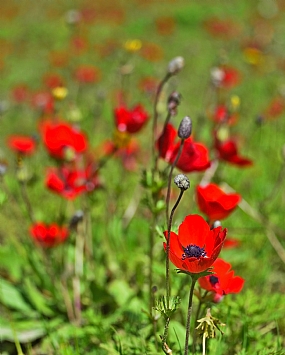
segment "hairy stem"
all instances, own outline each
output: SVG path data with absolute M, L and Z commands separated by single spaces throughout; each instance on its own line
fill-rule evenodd
M 182 139 L 181 142 L 177 155 L 171 167 L 168 178 L 168 183 L 166 201 L 166 220 L 168 225 L 169 219 L 169 205 L 171 189 L 171 184 L 173 171 L 181 155 L 183 148 L 185 139 Z
M 192 312 L 192 306 L 194 290 L 197 279 L 194 275 L 192 275 L 192 279 L 191 286 L 189 294 L 188 310 L 187 315 L 186 329 L 185 344 L 184 351 L 184 355 L 188 355 L 189 348 L 188 348 L 190 333 L 191 318 Z
M 170 296 L 170 276 L 169 257 L 170 245 L 171 231 L 172 221 L 174 213 L 178 205 L 179 204 L 185 190 L 182 190 L 181 188 L 180 193 L 176 202 L 172 209 L 169 219 L 168 224 L 167 238 L 166 255 L 166 296 L 167 308 L 169 308 Z

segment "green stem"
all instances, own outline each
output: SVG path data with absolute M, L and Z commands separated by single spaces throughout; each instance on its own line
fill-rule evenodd
M 167 317 L 164 329 L 164 333 L 162 339 L 162 348 L 165 354 L 172 354 L 172 350 L 169 347 L 166 342 L 168 334 L 169 327 L 170 321 L 170 317 Z
M 201 308 L 201 307 L 204 303 L 203 300 L 204 300 L 206 296 L 209 291 L 205 291 L 204 295 L 200 297 L 202 298 L 198 300 L 200 301 L 199 302 L 195 316 L 194 323 L 194 328 L 197 323 L 197 319 L 198 320 Z M 192 351 L 193 355 L 195 354 L 196 350 L 196 341 L 197 339 L 196 332 L 194 332 L 193 335 Z
M 155 215 L 153 215 L 151 227 L 149 237 L 149 276 L 148 274 L 149 282 L 149 296 L 150 294 L 149 303 L 149 313 L 151 317 L 152 315 L 152 309 L 154 305 L 154 301 L 153 288 L 152 290 L 153 284 L 153 263 L 154 255 L 153 251 L 154 241 L 155 227 L 157 223 L 157 216 Z
M 26 184 L 23 182 L 21 182 L 20 185 L 20 189 L 22 197 L 26 207 L 29 218 L 32 224 L 33 222 L 34 224 L 34 218 L 32 206 L 28 195 L 27 192 L 26 188 Z
M 171 167 L 168 178 L 168 183 L 166 201 L 166 220 L 168 225 L 169 219 L 169 205 L 171 188 L 171 184 L 173 171 L 181 155 L 183 148 L 185 139 L 182 139 L 181 142 L 177 155 Z
M 167 240 L 166 255 L 166 296 L 167 308 L 169 308 L 170 294 L 170 277 L 169 258 L 170 245 L 171 231 L 172 221 L 174 213 L 182 197 L 185 190 L 182 190 L 181 188 L 180 193 L 176 202 L 172 209 L 169 219 L 168 224 Z
M 84 260 L 84 256 L 85 232 L 84 228 L 83 223 L 79 223 L 77 227 L 76 243 L 75 248 L 75 275 L 73 279 L 74 301 L 74 307 L 76 319 L 77 323 L 80 324 L 81 322 L 81 280 L 83 273 Z
M 192 278 L 191 286 L 189 294 L 188 310 L 187 314 L 186 331 L 185 342 L 184 355 L 188 355 L 189 348 L 188 348 L 190 332 L 191 319 L 192 311 L 192 306 L 194 290 L 197 279 L 197 276 L 196 276 L 192 274 L 191 278 Z
M 169 74 L 168 72 L 159 84 L 156 93 L 154 101 L 154 115 L 153 119 L 152 136 L 152 149 L 153 165 L 154 169 L 153 170 L 153 177 L 155 173 L 157 169 L 157 163 L 158 159 L 156 153 L 156 146 L 157 126 L 158 114 L 157 107 L 160 95 L 165 84 L 169 79 L 171 76 L 170 72 Z

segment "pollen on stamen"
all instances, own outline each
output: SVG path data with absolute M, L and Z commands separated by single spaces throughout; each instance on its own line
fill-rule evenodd
M 183 247 L 184 252 L 182 255 L 182 260 L 193 257 L 198 259 L 202 257 L 206 257 L 206 254 L 205 249 L 200 247 L 193 244 L 191 244 L 184 248 Z

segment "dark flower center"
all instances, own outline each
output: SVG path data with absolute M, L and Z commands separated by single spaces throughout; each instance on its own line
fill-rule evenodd
M 219 284 L 219 280 L 218 277 L 217 277 L 213 275 L 212 274 L 209 278 L 209 280 L 212 286 L 215 287 L 218 282 Z
M 182 260 L 184 260 L 188 258 L 194 257 L 196 258 L 205 257 L 206 255 L 205 249 L 200 247 L 193 244 L 191 244 L 184 248 L 183 246 L 184 253 L 182 255 Z

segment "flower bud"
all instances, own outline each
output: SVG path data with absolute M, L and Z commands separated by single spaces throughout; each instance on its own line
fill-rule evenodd
M 175 116 L 177 113 L 177 108 L 180 103 L 181 99 L 181 94 L 175 91 L 176 92 L 171 93 L 168 98 L 168 110 L 171 115 L 171 116 Z
M 215 220 L 217 221 L 214 221 L 211 227 L 211 229 L 212 229 L 222 226 L 221 222 L 219 220 Z
M 174 75 L 178 73 L 184 66 L 184 58 L 180 56 L 178 56 L 171 60 L 168 65 L 168 73 L 172 75 Z
M 71 229 L 75 229 L 77 227 L 78 223 L 82 221 L 84 216 L 84 212 L 81 210 L 77 210 L 74 214 L 70 220 L 69 224 L 69 228 Z
M 211 79 L 214 86 L 219 87 L 224 79 L 225 75 L 225 74 L 223 70 L 217 67 L 215 67 L 211 69 Z
M 180 137 L 182 139 L 186 139 L 190 137 L 191 136 L 192 128 L 192 124 L 191 119 L 187 116 L 185 116 L 181 122 L 179 127 L 178 130 L 178 137 Z
M 82 17 L 80 12 L 79 11 L 75 9 L 70 9 L 72 10 L 67 11 L 65 15 L 65 19 L 67 24 L 70 25 L 75 25 L 80 22 Z
M 190 182 L 186 175 L 182 174 L 178 174 L 174 179 L 174 182 L 177 186 L 180 189 L 185 191 L 186 190 L 189 188 L 190 188 Z

